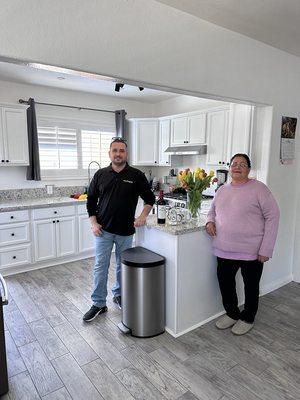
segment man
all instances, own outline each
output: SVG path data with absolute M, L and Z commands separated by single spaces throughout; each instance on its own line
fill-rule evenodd
M 213 238 L 213 252 L 217 259 L 217 274 L 223 303 L 226 314 L 216 321 L 216 326 L 220 329 L 226 329 L 232 327 L 231 332 L 236 335 L 244 335 L 254 327 L 254 320 L 258 309 L 259 297 L 259 283 L 263 270 L 263 266 L 272 256 L 277 234 L 279 221 L 279 211 L 278 206 L 270 190 L 263 183 L 249 177 L 251 162 L 247 154 L 238 153 L 231 158 L 229 171 L 232 179 L 230 184 L 222 186 L 217 192 L 208 215 L 206 230 Z M 239 310 L 235 279 L 236 273 L 240 268 L 244 284 L 245 300 L 243 312 Z
M 97 316 L 107 311 L 106 305 L 108 272 L 113 245 L 115 244 L 116 266 L 116 281 L 112 289 L 113 300 L 121 309 L 121 252 L 132 246 L 132 241 L 135 228 L 144 225 L 147 217 L 154 203 L 155 199 L 144 174 L 139 170 L 127 165 L 127 145 L 126 140 L 119 138 L 113 138 L 110 147 L 109 155 L 111 163 L 108 167 L 100 169 L 96 172 L 92 180 L 88 191 L 87 208 L 91 223 L 91 228 L 95 238 L 95 263 L 93 275 L 93 292 L 91 296 L 93 304 L 89 311 L 83 317 L 84 322 L 90 322 Z M 136 207 L 139 195 L 144 200 L 145 205 L 139 217 L 134 220 Z

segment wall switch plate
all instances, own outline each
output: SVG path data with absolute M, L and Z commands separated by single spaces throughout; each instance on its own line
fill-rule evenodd
M 53 193 L 53 191 L 54 185 L 46 185 L 46 188 L 47 194 L 52 195 Z

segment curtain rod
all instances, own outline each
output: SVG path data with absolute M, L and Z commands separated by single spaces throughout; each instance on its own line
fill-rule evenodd
M 71 108 L 81 110 L 85 110 L 102 112 L 111 113 L 115 113 L 115 111 L 98 109 L 84 107 L 76 106 L 72 106 L 60 104 L 49 103 L 39 102 L 35 102 L 35 104 L 45 105 L 50 106 L 60 107 Z M 19 99 L 19 103 L 22 104 L 29 104 L 28 101 L 21 99 Z

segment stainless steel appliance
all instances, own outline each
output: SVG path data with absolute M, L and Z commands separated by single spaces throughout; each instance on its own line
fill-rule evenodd
M 217 184 L 217 188 L 216 191 L 218 190 L 220 186 L 221 186 L 227 182 L 228 172 L 228 170 L 224 169 L 220 169 L 216 170 L 216 177 L 218 180 Z
M 3 306 L 8 303 L 8 294 L 7 287 L 5 283 L 4 279 L 0 273 L 0 397 L 8 392 L 8 379 L 7 368 L 6 351 L 5 340 L 4 329 Z
M 122 321 L 118 326 L 121 331 L 137 337 L 150 337 L 158 335 L 165 331 L 165 258 L 149 250 L 142 247 L 134 247 L 126 250 L 122 252 L 122 267 L 121 271 L 122 287 Z

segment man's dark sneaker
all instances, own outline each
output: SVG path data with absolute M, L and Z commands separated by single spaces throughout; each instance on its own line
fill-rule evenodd
M 121 296 L 117 296 L 113 297 L 113 302 L 117 304 L 120 309 L 122 308 L 121 305 Z
M 89 311 L 85 313 L 83 317 L 83 321 L 88 322 L 92 321 L 93 320 L 100 314 L 107 312 L 107 306 L 104 306 L 100 308 L 94 305 L 93 304 Z

